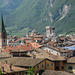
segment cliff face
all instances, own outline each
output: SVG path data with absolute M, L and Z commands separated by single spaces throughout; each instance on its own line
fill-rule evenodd
M 0 13 L 2 11 L 4 11 L 5 17 L 5 23 L 7 27 L 6 28 L 9 35 L 11 34 L 12 35 L 16 35 L 14 34 L 21 35 L 25 35 L 25 33 L 29 31 L 29 32 L 35 28 L 35 29 L 41 33 L 45 32 L 45 26 L 50 25 L 54 26 L 56 27 L 56 31 L 58 35 L 60 33 L 64 33 L 68 34 L 71 33 L 75 33 L 75 24 L 74 26 L 75 22 L 74 20 L 75 18 L 75 0 L 0 0 L 0 5 L 1 3 L 0 9 L 1 9 Z

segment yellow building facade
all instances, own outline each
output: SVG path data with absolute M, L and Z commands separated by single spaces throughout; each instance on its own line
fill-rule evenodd
M 55 65 L 54 62 L 51 61 L 46 59 L 46 60 L 43 61 L 38 64 L 33 68 L 35 68 L 35 72 L 36 70 L 37 72 L 41 70 L 54 70 L 55 69 Z
M 58 68 L 59 71 L 64 71 L 64 62 L 62 61 L 57 61 L 59 62 L 49 60 L 47 59 L 44 60 L 38 64 L 34 67 L 35 71 L 38 72 L 41 70 L 56 70 L 56 69 L 58 65 L 59 70 Z M 57 63 L 59 64 L 56 64 Z

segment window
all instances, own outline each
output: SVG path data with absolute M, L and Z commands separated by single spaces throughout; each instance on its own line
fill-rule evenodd
M 39 65 L 36 67 L 39 68 Z
M 5 38 L 4 41 L 5 43 Z
M 68 66 L 68 69 L 71 70 L 72 70 L 72 66 Z
M 51 63 L 51 66 L 53 66 L 53 63 Z
M 49 67 L 49 64 L 47 64 L 47 67 Z
M 62 69 L 64 69 L 64 66 L 62 66 Z
M 55 70 L 59 70 L 59 66 L 57 66 L 56 65 Z
M 44 65 L 42 63 L 42 68 L 44 68 Z

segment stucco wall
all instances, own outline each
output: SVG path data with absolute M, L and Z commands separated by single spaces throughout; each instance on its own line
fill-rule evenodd
M 71 64 L 67 63 L 66 65 L 65 63 L 64 69 L 65 67 L 65 71 L 69 72 L 73 72 L 75 75 L 75 64 Z M 72 66 L 73 69 L 71 70 L 68 69 L 69 66 Z
M 51 53 L 55 55 L 58 55 L 56 54 L 60 55 L 60 52 L 54 50 L 47 47 L 42 47 L 42 49 Z

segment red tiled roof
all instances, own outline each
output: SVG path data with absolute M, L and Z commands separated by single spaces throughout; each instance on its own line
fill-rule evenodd
M 43 46 L 35 42 L 31 42 L 29 43 L 33 46 L 32 47 L 36 49 L 37 48 L 41 47 Z
M 40 38 L 34 38 L 34 40 L 43 40 Z
M 51 41 L 50 40 L 49 44 L 52 45 L 57 42 Z
M 10 50 L 14 50 L 21 49 L 27 51 L 33 50 L 33 48 L 31 44 L 25 44 L 21 46 L 6 46 L 4 50 L 2 50 L 8 53 L 10 53 Z
M 23 37 L 19 39 L 23 40 L 32 40 L 34 38 Z

